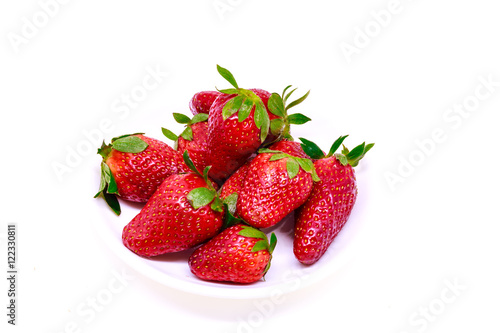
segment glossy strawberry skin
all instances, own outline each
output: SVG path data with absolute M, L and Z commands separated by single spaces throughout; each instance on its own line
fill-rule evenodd
M 238 120 L 238 112 L 223 121 L 222 112 L 224 105 L 237 95 L 223 94 L 217 98 L 210 110 L 208 122 L 208 139 L 207 144 L 209 152 L 209 163 L 212 167 L 209 174 L 212 179 L 219 183 L 225 180 L 242 165 L 246 162 L 249 157 L 258 149 L 261 144 L 260 137 L 260 130 L 256 127 L 254 118 L 255 106 L 251 112 L 250 116 L 240 123 Z M 251 89 L 255 94 L 259 96 L 266 106 L 271 93 L 259 89 Z M 269 118 L 272 120 L 277 117 L 268 111 Z
M 269 153 L 261 153 L 251 161 L 247 175 L 242 189 L 239 195 L 237 205 L 237 212 L 239 216 L 249 224 L 257 228 L 267 228 L 276 224 L 280 221 L 288 214 L 303 204 L 307 199 L 312 189 L 313 183 L 311 174 L 300 169 L 297 175 L 292 179 L 289 178 L 286 165 L 288 159 L 286 158 L 275 161 L 268 161 L 273 154 Z
M 144 136 L 145 135 L 134 135 L 148 143 L 148 147 L 143 151 L 139 153 L 125 153 L 112 149 L 109 155 L 105 158 L 105 162 L 109 167 L 116 181 L 120 198 L 130 201 L 139 202 L 146 202 L 161 184 L 168 176 L 189 170 L 182 159 L 182 155 L 166 144 L 158 140 Z
M 122 235 L 123 244 L 132 251 L 140 256 L 149 257 L 169 253 L 182 251 L 200 244 L 218 233 L 222 227 L 223 219 L 223 212 L 216 212 L 207 205 L 195 210 L 187 199 L 187 195 L 191 190 L 201 187 L 207 187 L 205 180 L 199 175 L 192 173 L 186 173 L 170 176 L 165 180 L 138 215 L 133 218 L 131 222 L 124 227 Z
M 259 239 L 242 236 L 238 234 L 242 229 L 242 225 L 238 224 L 226 229 L 216 236 L 195 250 L 190 257 L 188 262 L 191 272 L 200 279 L 212 281 L 222 281 L 249 284 L 257 281 L 263 277 L 266 268 L 271 256 L 268 250 L 263 250 L 252 252 L 251 250 L 255 244 Z
M 318 261 L 323 255 L 347 221 L 349 217 L 356 200 L 357 194 L 357 188 L 354 170 L 350 165 L 343 166 L 334 155 L 327 158 L 316 160 L 315 165 L 316 171 L 321 181 L 315 183 L 310 196 L 306 203 L 296 211 L 296 217 L 295 234 L 293 248 L 294 255 L 302 264 L 312 264 Z
M 310 158 L 304 151 L 299 142 L 284 140 L 275 143 L 270 146 L 269 149 L 283 152 L 295 157 L 306 158 L 310 159 Z
M 221 93 L 217 91 L 203 91 L 195 94 L 190 101 L 189 107 L 193 115 L 200 113 L 204 113 L 208 114 L 211 106 L 216 99 Z
M 190 141 L 185 139 L 181 136 L 178 136 L 177 151 L 183 154 L 183 152 L 187 150 L 191 159 L 199 172 L 202 173 L 206 166 L 208 166 L 208 150 L 207 146 L 208 128 L 208 122 L 204 121 L 206 122 L 201 122 L 190 125 L 193 133 L 193 140 Z
M 249 168 L 251 162 L 247 162 L 237 170 L 227 179 L 223 185 L 221 190 L 220 197 L 223 200 L 233 193 L 239 193 L 241 190 Z

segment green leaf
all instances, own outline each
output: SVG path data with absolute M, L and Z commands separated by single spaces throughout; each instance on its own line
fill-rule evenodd
M 285 153 L 277 153 L 279 154 L 275 154 L 270 157 L 269 161 L 274 161 L 289 157 L 291 156 Z
M 257 252 L 263 250 L 269 250 L 269 244 L 267 239 L 263 240 L 260 240 L 256 242 L 252 248 L 251 252 Z
M 225 120 L 230 117 L 235 113 L 237 112 L 240 107 L 243 100 L 242 101 L 243 96 L 237 96 L 226 102 L 226 103 L 223 108 L 222 112 L 223 120 Z
M 290 88 L 293 86 L 292 85 L 288 85 L 283 91 L 281 96 L 284 101 L 285 102 L 286 102 L 285 95 L 286 91 Z
M 287 161 L 286 168 L 287 166 L 287 172 L 290 179 L 292 179 L 297 175 L 300 170 L 300 166 L 298 162 L 294 159 L 293 158 L 289 158 Z
M 201 122 L 207 121 L 209 117 L 209 115 L 205 113 L 197 113 L 191 120 L 191 124 L 193 124 Z
M 355 160 L 359 158 L 363 153 L 365 149 L 365 144 L 363 141 L 363 143 L 357 146 L 350 151 L 349 152 L 346 156 L 348 160 Z
M 298 89 L 296 88 L 291 91 L 285 96 L 284 96 L 284 100 L 283 98 L 285 105 L 288 99 L 293 93 L 294 92 Z M 286 90 L 290 87 L 291 87 L 291 85 L 287 87 L 283 93 L 283 95 L 285 94 Z
M 298 113 L 294 114 L 292 114 L 287 117 L 288 122 L 291 124 L 299 124 L 297 125 L 303 124 L 311 120 L 310 118 L 302 114 Z
M 273 232 L 270 237 L 270 241 L 269 252 L 271 254 L 273 253 L 277 243 L 277 237 L 274 232 Z
M 108 165 L 102 160 L 101 167 L 101 179 L 100 183 L 99 190 L 94 197 L 95 198 L 102 196 L 105 201 L 112 210 L 119 216 L 121 212 L 120 206 L 118 200 L 116 196 L 118 193 L 117 185 L 115 180 Z
M 246 98 L 243 102 L 239 110 L 238 115 L 238 121 L 241 122 L 242 122 L 247 119 L 251 112 L 254 105 L 254 103 L 250 98 Z
M 272 134 L 278 136 L 283 130 L 285 124 L 283 120 L 281 118 L 277 118 L 270 121 L 270 130 Z
M 300 166 L 305 172 L 312 173 L 312 171 L 314 168 L 313 162 L 310 159 L 306 158 L 298 158 L 296 157 L 294 158 Z
M 226 94 L 238 94 L 239 92 L 239 90 L 237 89 L 224 89 L 220 90 L 216 88 L 219 92 Z
M 234 77 L 230 71 L 218 65 L 217 66 L 217 70 L 221 76 L 227 80 L 231 85 L 237 89 L 239 89 L 239 88 L 236 81 Z
M 261 231 L 253 227 L 247 226 L 242 226 L 242 229 L 238 234 L 245 237 L 252 238 L 257 238 L 267 240 L 267 236 Z
M 98 148 L 97 152 L 103 159 L 107 159 L 107 158 L 110 153 L 112 149 L 111 145 L 107 145 L 103 139 L 103 142 L 100 148 Z
M 179 113 L 173 113 L 174 119 L 175 119 L 177 123 L 184 124 L 186 124 L 190 123 L 191 119 L 187 116 L 183 114 Z
M 257 152 L 260 153 L 282 153 L 281 151 L 268 149 L 269 148 L 262 148 Z
M 105 191 L 103 192 L 102 192 L 104 199 L 108 206 L 114 211 L 116 215 L 120 215 L 121 214 L 121 210 L 119 202 L 116 196 L 112 194 L 110 194 Z
M 261 103 L 257 103 L 255 106 L 255 110 L 254 119 L 256 126 L 260 129 L 264 120 L 265 115 L 267 115 L 266 109 L 265 108 Z
M 110 194 L 118 194 L 118 187 L 115 179 L 108 165 L 103 161 L 102 164 L 102 169 L 104 173 L 105 182 L 108 184 L 106 192 Z
M 207 184 L 211 189 L 216 190 L 213 187 L 211 182 L 208 177 L 209 170 L 211 169 L 211 166 L 207 166 L 203 171 L 203 178 Z
M 343 154 L 341 154 L 337 153 L 336 155 L 335 153 L 335 156 L 339 161 L 342 165 L 346 166 L 348 163 L 347 157 Z
M 193 162 L 189 156 L 188 152 L 186 149 L 183 154 L 183 158 L 184 162 L 194 173 L 198 174 L 198 175 L 203 177 L 199 172 L 195 166 Z
M 216 195 L 215 191 L 213 191 L 209 189 L 204 187 L 200 187 L 192 190 L 188 193 L 187 198 L 187 199 L 194 209 L 199 209 L 197 208 L 203 207 L 207 205 L 214 199 Z
M 312 158 L 315 159 L 319 159 L 325 157 L 324 154 L 320 148 L 313 142 L 303 138 L 299 138 L 302 142 L 301 146 L 306 154 Z
M 134 133 L 132 134 L 127 134 L 112 138 L 111 140 L 111 144 L 112 143 L 117 140 L 123 138 L 136 135 L 142 135 L 145 133 Z
M 112 148 L 121 152 L 130 153 L 138 153 L 143 151 L 148 147 L 148 143 L 136 136 L 128 136 L 115 140 L 112 144 Z
M 178 136 L 171 131 L 167 129 L 162 127 L 162 133 L 169 139 L 173 141 L 174 141 L 178 140 Z
M 264 142 L 266 139 L 269 133 L 270 125 L 270 120 L 268 115 L 266 111 L 265 113 L 265 116 L 262 124 L 260 138 L 261 142 Z
M 285 116 L 285 108 L 283 100 L 277 93 L 273 93 L 270 97 L 268 101 L 268 107 L 270 112 L 279 117 L 284 118 Z
M 329 152 L 327 156 L 333 156 L 333 155 L 343 142 L 348 136 L 349 135 L 347 135 L 339 137 L 336 141 L 335 141 L 331 147 Z
M 231 194 L 223 200 L 223 203 L 227 205 L 227 210 L 233 214 L 234 215 L 236 211 L 236 207 L 238 198 L 238 194 L 239 193 L 235 192 Z
M 303 102 L 308 96 L 310 92 L 309 90 L 307 93 L 300 98 L 294 101 L 288 105 L 286 106 L 285 111 Z
M 223 212 L 224 210 L 223 202 L 222 201 L 219 197 L 218 195 L 215 195 L 215 198 L 212 204 L 211 205 L 211 209 L 214 211 L 219 212 Z M 215 189 L 214 192 L 215 193 Z
M 191 126 L 187 126 L 184 130 L 180 135 L 182 138 L 188 141 L 192 141 L 193 139 L 193 132 Z

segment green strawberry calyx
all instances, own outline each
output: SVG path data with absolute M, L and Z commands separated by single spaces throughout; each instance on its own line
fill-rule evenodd
M 238 121 L 242 122 L 248 118 L 248 117 L 255 106 L 254 121 L 256 126 L 260 131 L 260 138 L 261 142 L 264 142 L 270 130 L 270 121 L 265 104 L 260 97 L 256 95 L 253 91 L 239 87 L 234 77 L 230 71 L 218 65 L 217 64 L 217 69 L 220 75 L 230 83 L 234 88 L 224 89 L 220 90 L 216 88 L 219 92 L 226 94 L 237 95 L 227 101 L 223 108 L 222 113 L 223 120 L 225 120 L 232 116 L 233 114 L 238 113 Z
M 273 150 L 266 148 L 259 149 L 259 153 L 269 153 L 273 154 L 269 159 L 270 162 L 279 160 L 287 158 L 286 166 L 288 175 L 291 180 L 299 173 L 300 169 L 303 169 L 307 173 L 311 174 L 313 181 L 318 181 L 320 180 L 317 174 L 313 163 L 310 159 L 306 158 L 295 157 L 281 151 L 277 150 Z
M 211 167 L 212 166 L 207 166 L 204 170 L 202 175 L 197 169 L 188 154 L 187 149 L 183 154 L 183 158 L 186 165 L 196 174 L 204 179 L 208 187 L 202 187 L 196 188 L 190 191 L 187 196 L 187 199 L 194 209 L 198 209 L 207 205 L 211 203 L 210 208 L 217 212 L 223 212 L 224 208 L 222 200 L 221 200 L 217 191 L 214 187 L 211 180 L 208 177 L 208 173 Z
M 208 120 L 208 114 L 202 113 L 197 114 L 192 118 L 180 113 L 173 113 L 173 116 L 177 123 L 185 125 L 185 128 L 181 134 L 177 135 L 171 131 L 167 129 L 162 127 L 162 133 L 169 139 L 175 142 L 175 146 L 177 146 L 178 142 L 178 138 L 181 137 L 188 141 L 193 141 L 193 131 L 191 126 L 194 124 L 206 121 Z M 176 149 L 177 147 L 173 147 Z
M 303 102 L 308 96 L 310 92 L 309 91 L 301 97 L 288 104 L 288 98 L 298 89 L 296 88 L 288 92 L 287 91 L 293 86 L 289 85 L 283 91 L 281 95 L 277 93 L 273 93 L 269 99 L 268 104 L 269 111 L 279 117 L 272 120 L 270 124 L 271 133 L 278 137 L 274 142 L 280 141 L 283 139 L 294 140 L 290 133 L 290 125 L 295 124 L 300 125 L 312 120 L 301 113 L 288 114 L 289 109 Z
M 302 142 L 301 146 L 307 155 L 314 159 L 320 159 L 329 157 L 334 156 L 338 159 L 341 164 L 345 166 L 349 164 L 353 167 L 357 166 L 359 162 L 365 155 L 374 145 L 374 143 L 366 144 L 364 142 L 351 150 L 347 149 L 343 143 L 343 141 L 347 138 L 348 134 L 344 136 L 340 136 L 332 145 L 327 155 L 325 155 L 321 149 L 313 142 L 303 138 L 299 138 Z M 342 144 L 343 149 L 342 149 L 341 153 L 335 153 Z
M 147 149 L 148 143 L 137 136 L 145 133 L 136 133 L 119 136 L 111 139 L 111 143 L 107 144 L 103 141 L 102 145 L 96 152 L 103 157 L 101 164 L 101 178 L 98 192 L 97 192 L 93 198 L 102 197 L 108 205 L 117 215 L 121 215 L 121 209 L 117 197 L 119 196 L 117 184 L 115 178 L 106 162 L 107 158 L 111 155 L 113 149 L 125 153 L 139 153 Z
M 264 271 L 264 276 L 269 269 L 271 265 L 272 253 L 273 253 L 277 243 L 277 238 L 274 232 L 270 235 L 270 241 L 267 236 L 260 230 L 250 226 L 246 225 L 242 225 L 242 229 L 237 233 L 241 236 L 249 238 L 254 238 L 259 239 L 254 245 L 251 250 L 251 252 L 256 252 L 264 250 L 268 251 L 270 255 L 270 258 L 268 262 Z

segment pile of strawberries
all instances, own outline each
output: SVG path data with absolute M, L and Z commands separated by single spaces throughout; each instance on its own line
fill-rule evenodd
M 282 94 L 272 93 L 259 89 L 244 89 L 239 87 L 234 77 L 227 69 L 217 66 L 217 71 L 232 85 L 229 89 L 199 92 L 189 101 L 193 118 L 174 112 L 174 119 L 186 127 L 179 136 L 162 127 L 165 137 L 175 141 L 174 148 L 161 141 L 137 133 L 114 138 L 97 151 L 102 156 L 100 188 L 95 197 L 103 197 L 116 214 L 121 214 L 118 199 L 146 203 L 139 213 L 123 228 L 122 243 L 139 256 L 150 257 L 197 247 L 190 256 L 188 263 L 192 273 L 203 280 L 250 283 L 261 279 L 268 270 L 277 239 L 274 233 L 268 238 L 262 230 L 274 226 L 295 210 L 295 222 L 293 252 L 299 262 L 309 265 L 317 262 L 326 251 L 347 220 L 356 201 L 357 189 L 354 168 L 373 145 L 363 143 L 349 151 L 343 144 L 346 136 L 338 137 L 326 155 L 314 142 L 302 138 L 295 142 L 290 134 L 290 124 L 303 124 L 311 119 L 299 113 L 289 114 L 289 110 L 305 100 L 309 93 L 294 101 L 287 102 L 295 89 L 285 88 Z

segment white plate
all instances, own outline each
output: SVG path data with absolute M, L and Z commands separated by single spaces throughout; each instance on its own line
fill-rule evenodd
M 140 210 L 143 205 L 120 201 L 122 212 L 120 216 L 116 216 L 106 205 L 104 200 L 100 199 L 95 201 L 102 219 L 96 221 L 96 228 L 101 236 L 117 256 L 133 269 L 155 281 L 166 286 L 195 294 L 222 298 L 243 299 L 271 297 L 294 291 L 317 282 L 336 272 L 354 256 L 355 247 L 351 242 L 360 227 L 360 223 L 355 219 L 357 210 L 361 204 L 358 199 L 350 219 L 344 227 L 323 257 L 313 265 L 308 266 L 300 264 L 293 255 L 292 247 L 293 241 L 293 213 L 288 216 L 274 227 L 262 230 L 269 236 L 274 231 L 279 241 L 274 252 L 271 267 L 263 280 L 247 285 L 205 281 L 199 279 L 191 273 L 187 262 L 192 249 L 177 253 L 166 254 L 152 259 L 145 258 L 138 256 L 126 248 L 122 243 L 122 229 Z

